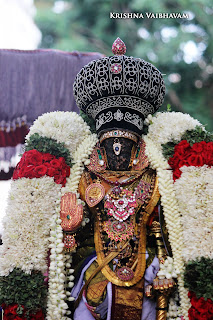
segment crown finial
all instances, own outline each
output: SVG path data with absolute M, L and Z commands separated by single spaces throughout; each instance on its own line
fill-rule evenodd
M 124 55 L 126 52 L 126 46 L 124 42 L 118 37 L 114 42 L 112 46 L 112 50 L 113 54 L 118 55 Z

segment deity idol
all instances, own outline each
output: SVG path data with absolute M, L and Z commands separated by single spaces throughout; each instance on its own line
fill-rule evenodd
M 183 274 L 188 262 L 203 257 L 202 264 L 209 265 L 210 240 L 208 208 L 208 192 L 198 192 L 200 186 L 210 185 L 213 146 L 209 135 L 196 119 L 179 113 L 159 113 L 152 117 L 163 103 L 165 87 L 161 72 L 151 64 L 141 59 L 125 56 L 126 45 L 118 38 L 112 46 L 113 56 L 92 61 L 80 70 L 74 83 L 74 95 L 82 117 L 74 113 L 55 112 L 41 116 L 33 125 L 27 137 L 26 150 L 14 173 L 7 219 L 5 223 L 5 230 L 13 230 L 13 235 L 8 231 L 3 238 L 1 277 L 13 283 L 27 273 L 30 281 L 47 270 L 48 292 L 46 310 L 42 284 L 35 281 L 33 289 L 37 296 L 43 297 L 43 304 L 30 300 L 31 291 L 22 299 L 18 299 L 20 291 L 10 299 L 1 300 L 6 314 L 10 315 L 11 307 L 23 320 L 27 313 L 30 319 L 43 319 L 46 313 L 46 320 L 90 320 L 94 319 L 111 320 L 143 320 L 188 319 L 188 311 L 193 312 L 194 304 L 190 307 L 189 298 L 194 298 L 194 292 L 192 288 L 188 297 L 185 281 L 190 287 L 186 272 L 184 281 Z M 196 228 L 193 213 L 202 201 L 201 217 L 203 236 L 198 242 L 199 231 L 193 234 L 193 240 L 189 237 L 190 227 Z M 205 240 L 205 253 L 198 250 L 199 244 Z M 203 138 L 190 144 L 191 137 L 196 140 L 195 133 Z M 150 122 L 148 134 L 144 133 L 144 124 Z M 95 125 L 95 134 L 85 122 Z M 32 228 L 26 218 L 27 213 L 33 221 Z M 0 283 L 0 289 L 5 293 L 4 283 Z M 198 201 L 197 194 L 204 200 Z M 50 251 L 47 265 L 48 246 Z M 189 203 L 183 199 L 187 195 Z M 205 175 L 207 181 L 201 182 Z
M 91 62 L 80 71 L 74 84 L 74 94 L 77 104 L 82 111 L 95 120 L 96 130 L 99 140 L 90 157 L 90 164 L 86 166 L 79 184 L 79 191 L 81 199 L 85 201 L 93 227 L 90 241 L 94 242 L 95 254 L 87 264 L 84 273 L 84 281 L 81 277 L 71 293 L 76 297 L 79 304 L 74 315 L 74 319 L 82 319 L 82 312 L 86 312 L 88 319 L 141 319 L 149 317 L 155 319 L 156 310 L 151 299 L 147 299 L 142 318 L 144 291 L 145 270 L 148 266 L 146 285 L 155 278 L 159 268 L 159 263 L 156 256 L 163 260 L 166 256 L 158 221 L 155 208 L 159 200 L 158 184 L 155 171 L 150 168 L 145 152 L 145 145 L 141 137 L 144 119 L 155 112 L 163 102 L 165 87 L 161 73 L 151 64 L 140 59 L 124 56 L 126 49 L 124 43 L 118 39 L 113 45 L 112 49 L 114 56 Z M 157 251 L 153 250 L 149 254 L 146 248 L 147 238 L 156 233 L 159 226 Z M 166 291 L 175 284 L 171 279 L 170 284 L 166 283 Z M 85 242 L 80 245 L 85 248 L 89 238 L 89 231 Z M 160 308 L 160 313 L 167 306 L 163 304 Z M 77 241 L 82 237 L 79 233 L 76 237 Z M 146 257 L 149 257 L 149 261 L 146 265 Z M 86 282 L 82 289 L 82 281 Z M 148 295 L 151 295 L 149 287 Z M 150 228 L 146 228 L 150 223 Z

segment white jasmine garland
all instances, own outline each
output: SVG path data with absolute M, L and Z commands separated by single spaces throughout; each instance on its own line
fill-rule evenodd
M 182 313 L 185 320 L 189 319 L 188 318 L 188 310 L 190 306 L 190 302 L 188 296 L 188 292 L 184 287 L 184 283 L 181 275 L 184 269 L 184 264 L 182 256 L 182 249 L 183 245 L 182 238 L 182 229 L 181 224 L 179 207 L 176 199 L 175 194 L 173 183 L 172 173 L 166 160 L 160 151 L 158 146 L 152 140 L 145 136 L 144 140 L 146 144 L 146 154 L 151 165 L 157 172 L 159 183 L 159 191 L 161 195 L 161 202 L 163 207 L 165 220 L 169 235 L 169 239 L 172 249 L 175 269 L 178 277 L 178 282 L 180 298 Z
M 159 191 L 161 195 L 161 202 L 163 207 L 165 220 L 169 235 L 169 239 L 172 249 L 175 269 L 177 274 L 181 309 L 182 314 L 185 320 L 188 320 L 188 310 L 190 306 L 190 301 L 188 297 L 188 292 L 184 287 L 183 275 L 184 263 L 182 255 L 183 243 L 183 232 L 181 222 L 180 208 L 177 201 L 173 182 L 172 171 L 167 161 L 162 154 L 162 146 L 160 145 L 172 141 L 180 141 L 182 136 L 186 130 L 194 129 L 194 128 L 201 123 L 187 115 L 180 113 L 168 112 L 170 113 L 157 113 L 156 116 L 152 119 L 147 136 L 143 137 L 146 144 L 146 149 L 145 151 L 152 168 L 156 170 L 159 181 Z
M 29 139 L 30 136 L 36 133 L 43 137 L 46 137 L 54 139 L 58 142 L 65 143 L 65 147 L 69 150 L 72 158 L 74 153 L 81 142 L 82 141 L 91 134 L 89 126 L 86 123 L 76 112 L 67 112 L 57 111 L 55 112 L 46 113 L 36 119 L 31 127 L 29 132 L 26 138 Z
M 161 144 L 164 144 L 168 142 L 174 141 L 179 142 L 183 134 L 188 130 L 193 130 L 197 125 L 201 126 L 205 130 L 204 128 L 198 120 L 192 118 L 190 115 L 179 112 L 158 112 L 151 120 L 149 115 L 147 122 L 151 123 L 147 137 L 153 141 L 157 144 L 161 150 Z
M 65 187 L 61 189 L 61 185 L 56 184 L 53 177 L 44 177 L 37 179 L 22 178 L 12 182 L 7 214 L 4 222 L 5 230 L 3 237 L 4 244 L 1 247 L 2 254 L 0 265 L 0 269 L 1 275 L 5 276 L 9 274 L 15 267 L 20 268 L 25 272 L 29 273 L 33 270 L 39 270 L 44 273 L 47 268 L 47 263 L 46 259 L 49 246 L 50 250 L 49 287 L 48 291 L 47 312 L 47 320 L 54 320 L 69 319 L 70 312 L 66 300 L 73 300 L 73 297 L 68 297 L 66 287 L 72 287 L 74 278 L 71 266 L 72 259 L 71 255 L 63 252 L 63 231 L 61 227 L 60 210 L 60 206 L 61 196 L 66 192 L 76 192 L 78 204 L 82 202 L 79 198 L 79 194 L 77 193 L 79 181 L 84 169 L 84 165 L 89 163 L 89 157 L 97 141 L 97 136 L 91 134 L 88 126 L 79 115 L 73 112 L 53 112 L 43 115 L 35 121 L 27 137 L 28 140 L 32 134 L 37 133 L 42 136 L 52 138 L 60 142 L 64 142 L 74 160 L 74 165 Z
M 75 298 L 68 296 L 66 287 L 72 288 L 74 284 L 74 277 L 72 274 L 74 270 L 70 268 L 72 261 L 71 254 L 61 255 L 64 257 L 60 259 L 60 255 L 63 249 L 60 244 L 63 244 L 63 232 L 60 225 L 61 222 L 60 217 L 60 203 L 58 204 L 57 213 L 51 227 L 51 235 L 50 239 L 51 243 L 51 253 L 50 257 L 51 261 L 50 265 L 49 280 L 48 306 L 47 311 L 47 320 L 54 320 L 52 319 L 61 320 L 66 313 L 65 319 L 70 319 L 69 316 L 70 312 L 66 303 L 65 300 L 73 301 Z M 78 203 L 83 202 L 79 199 L 78 188 L 79 182 L 84 169 L 84 164 L 88 159 L 97 141 L 97 137 L 95 134 L 91 134 L 84 138 L 73 155 L 74 162 L 75 162 L 71 170 L 71 174 L 67 180 L 66 186 L 61 189 L 61 196 L 67 192 L 71 192 L 76 193 L 76 196 Z M 70 269 L 65 270 L 65 267 Z
M 32 270 L 38 270 L 44 273 L 47 269 L 46 260 L 49 242 L 48 239 L 51 219 L 55 213 L 55 209 L 57 198 L 59 201 L 59 193 L 61 186 L 55 183 L 53 177 L 48 177 L 46 176 L 39 179 L 33 178 L 34 179 L 22 178 L 18 180 L 12 181 L 8 201 L 8 205 L 3 222 L 4 228 L 3 237 L 2 235 L 3 244 L 0 249 L 0 276 L 7 276 L 15 268 L 19 268 L 27 273 L 31 273 Z
M 68 306 L 66 302 L 65 303 L 66 298 L 65 277 L 66 279 L 65 272 L 66 257 L 63 253 L 63 246 L 64 248 L 63 239 L 63 231 L 61 227 L 60 210 L 60 202 L 59 200 L 56 209 L 56 213 L 53 218 L 51 225 L 50 239 L 50 256 L 49 279 L 48 284 L 49 288 L 48 291 L 47 314 L 47 320 L 61 320 L 66 313 Z
M 181 220 L 183 227 L 183 240 L 185 244 L 183 251 L 183 257 L 186 262 L 200 257 L 213 258 L 213 236 L 212 232 L 213 228 L 213 201 L 212 197 L 213 193 L 213 168 L 206 165 L 199 167 L 187 167 L 185 166 L 181 168 L 182 174 L 180 178 L 175 181 L 174 185 L 178 202 L 181 212 Z
M 181 309 L 179 305 L 178 304 L 179 298 L 177 293 L 176 292 L 175 296 L 170 298 L 169 301 L 169 306 L 167 314 L 167 320 L 181 320 Z
M 167 259 L 165 259 L 164 263 L 160 263 L 160 269 L 157 274 L 157 277 L 160 279 L 168 279 L 177 278 L 177 274 L 175 269 L 174 264 L 173 258 L 172 258 L 168 256 Z

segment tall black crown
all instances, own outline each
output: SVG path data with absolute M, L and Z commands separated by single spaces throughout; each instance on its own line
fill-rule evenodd
M 147 115 L 155 113 L 162 104 L 164 99 L 165 91 L 164 81 L 161 72 L 151 64 L 139 58 L 129 57 L 124 55 L 126 51 L 126 47 L 122 40 L 117 38 L 113 44 L 112 50 L 115 55 L 110 57 L 106 57 L 91 62 L 82 68 L 76 77 L 73 88 L 75 98 L 78 106 L 82 111 L 86 113 L 96 121 L 96 129 L 98 134 L 102 134 L 103 132 L 115 129 L 126 129 L 140 135 L 142 134 L 143 122 Z

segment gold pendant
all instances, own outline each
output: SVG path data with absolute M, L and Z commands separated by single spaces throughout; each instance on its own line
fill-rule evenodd
M 103 198 L 105 195 L 105 190 L 103 186 L 99 183 L 94 183 L 90 185 L 89 185 L 86 190 L 85 193 L 85 197 L 86 203 L 87 203 L 89 207 L 93 207 L 97 205 Z

